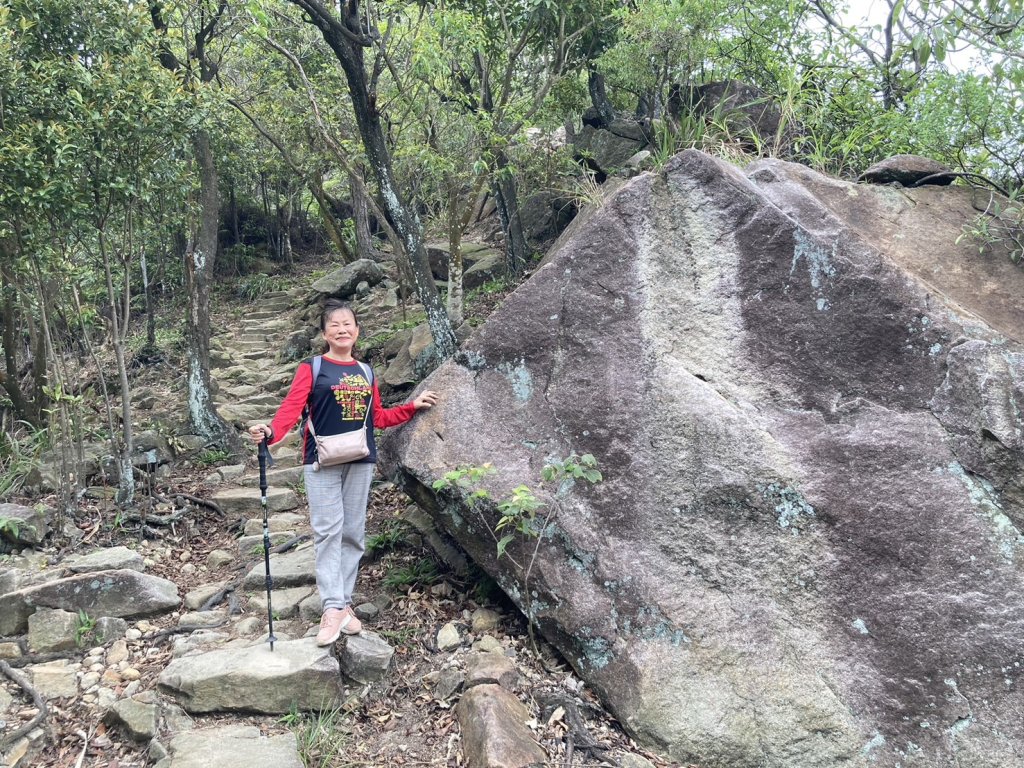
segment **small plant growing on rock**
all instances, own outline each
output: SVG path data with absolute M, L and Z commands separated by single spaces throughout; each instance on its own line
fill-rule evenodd
M 966 238 L 972 241 L 977 246 L 979 253 L 984 254 L 996 249 L 1002 249 L 1008 252 L 1011 260 L 1018 265 L 1024 264 L 1024 209 L 1019 190 L 1011 190 L 1004 201 L 990 191 L 988 204 L 983 210 L 977 206 L 981 213 L 973 220 L 964 226 L 961 234 L 957 239 L 957 245 Z
M 85 640 L 92 637 L 96 624 L 96 620 L 92 618 L 83 610 L 79 608 L 76 624 L 75 635 L 76 645 L 80 647 L 84 645 Z
M 560 501 L 578 480 L 592 484 L 600 482 L 603 478 L 593 454 L 578 455 L 574 452 L 567 457 L 549 461 L 541 470 L 541 482 L 555 486 L 550 504 L 541 501 L 529 486 L 521 485 L 515 488 L 509 496 L 497 502 L 496 509 L 501 515 L 492 529 L 483 514 L 482 502 L 491 499 L 490 492 L 479 486 L 487 476 L 496 470 L 490 462 L 481 466 L 466 466 L 450 471 L 433 483 L 434 490 L 460 489 L 466 505 L 477 511 L 495 539 L 498 558 L 505 557 L 523 573 L 523 595 L 524 609 L 529 621 L 530 637 L 535 649 L 534 619 L 530 594 L 530 577 L 539 552 L 543 533 L 547 530 L 560 506 Z M 535 543 L 525 566 L 520 563 L 506 550 L 518 535 Z M 538 524 L 538 511 L 546 506 L 548 511 L 542 522 Z

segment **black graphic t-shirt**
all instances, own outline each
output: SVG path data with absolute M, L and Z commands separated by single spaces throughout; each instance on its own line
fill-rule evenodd
M 382 408 L 375 379 L 368 379 L 369 366 L 356 361 L 340 362 L 323 356 L 316 382 L 312 382 L 312 359 L 300 363 L 290 388 L 271 424 L 273 435 L 272 444 L 281 440 L 299 419 L 308 403 L 316 432 L 321 436 L 336 435 L 362 428 L 364 417 L 367 422 L 369 455 L 359 462 L 376 463 L 376 448 L 373 430 L 403 424 L 412 418 L 416 408 L 410 402 L 391 408 Z M 313 464 L 316 460 L 315 444 L 306 428 L 303 433 L 303 464 Z

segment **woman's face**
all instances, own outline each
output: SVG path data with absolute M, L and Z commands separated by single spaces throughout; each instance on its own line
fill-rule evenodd
M 350 354 L 354 347 L 359 334 L 359 327 L 352 312 L 346 309 L 337 309 L 328 316 L 323 332 L 324 340 L 332 352 Z

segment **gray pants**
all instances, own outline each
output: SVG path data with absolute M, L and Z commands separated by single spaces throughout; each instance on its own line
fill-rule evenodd
M 316 579 L 323 611 L 329 608 L 343 608 L 351 603 L 360 559 L 365 547 L 365 527 L 367 503 L 375 465 L 371 463 L 353 463 L 322 468 L 315 472 L 310 464 L 304 466 L 305 486 L 314 536 Z

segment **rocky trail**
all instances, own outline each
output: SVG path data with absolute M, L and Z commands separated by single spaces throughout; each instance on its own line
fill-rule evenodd
M 380 480 L 371 493 L 367 552 L 361 572 L 356 610 L 365 630 L 326 649 L 313 644 L 320 611 L 313 570 L 313 552 L 295 445 L 284 441 L 268 474 L 275 646 L 269 647 L 257 466 L 253 455 L 245 464 L 217 465 L 190 486 L 191 514 L 143 537 L 138 529 L 79 522 L 77 554 L 27 546 L 0 566 L 0 766 L 117 766 L 289 768 L 293 766 L 646 766 L 667 764 L 635 746 L 558 655 L 546 645 L 534 652 L 522 617 L 397 488 Z M 237 330 L 214 339 L 213 354 L 221 414 L 236 424 L 269 418 L 290 382 L 295 363 L 274 361 L 266 351 L 281 349 L 296 326 L 296 291 L 269 293 L 237 323 Z M 22 521 L 24 537 L 45 524 L 29 508 L 3 504 L 0 518 Z M 388 301 L 376 290 L 365 302 Z

